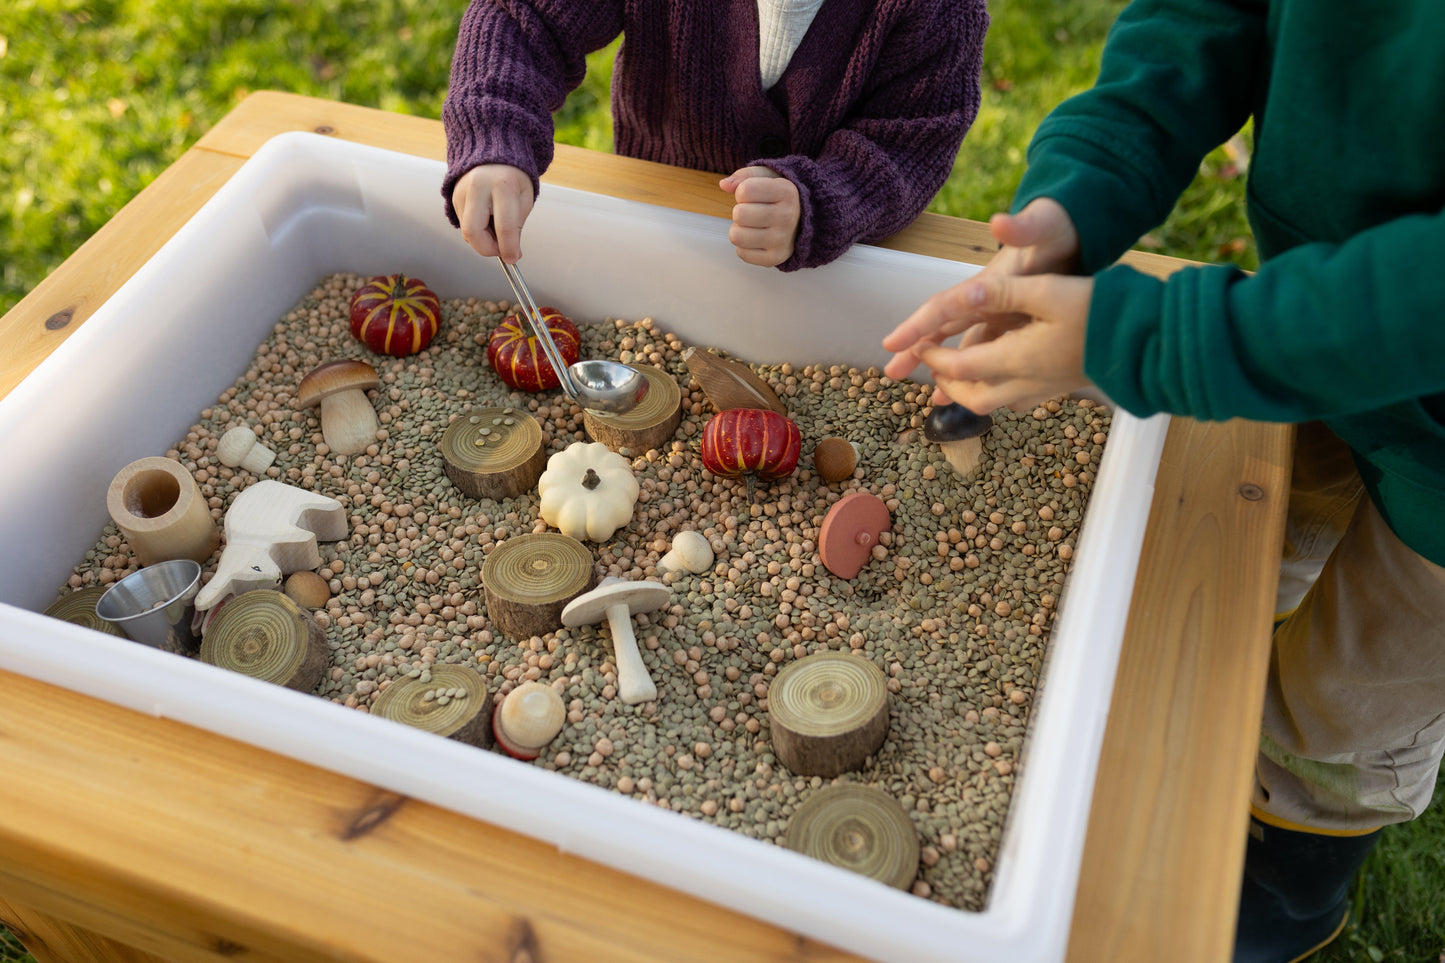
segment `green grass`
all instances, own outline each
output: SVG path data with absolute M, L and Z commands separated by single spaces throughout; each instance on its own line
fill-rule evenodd
M 280 89 L 433 118 L 440 112 L 461 4 L 411 0 L 3 0 L 0 4 L 0 212 L 0 314 L 8 310 L 253 89 Z M 959 155 L 953 174 L 930 210 L 979 220 L 1006 208 L 1021 171 L 1029 135 L 1051 107 L 1094 81 L 1102 39 L 1125 0 L 992 0 L 981 112 Z M 1363 869 L 1356 892 L 1359 920 L 1317 961 L 1439 961 L 1445 944 L 1445 819 L 1437 807 L 1412 824 L 1393 828 Z M 1242 210 L 1243 184 L 1233 158 L 1221 149 L 1210 156 L 1169 220 L 1140 243 L 1149 250 L 1197 260 L 1257 264 Z M 610 150 L 607 73 L 615 47 L 593 54 L 587 79 L 556 117 L 559 142 Z M 26 959 L 0 929 L 0 963 Z

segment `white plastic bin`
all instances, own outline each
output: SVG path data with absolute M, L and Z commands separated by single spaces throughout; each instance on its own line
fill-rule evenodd
M 815 860 L 513 760 L 369 717 L 317 699 L 40 615 L 108 520 L 103 493 L 110 477 L 135 458 L 164 452 L 244 369 L 276 320 L 329 272 L 416 274 L 443 297 L 498 297 L 508 289 L 498 266 L 477 256 L 442 216 L 441 163 L 301 132 L 268 142 L 154 257 L 0 404 L 0 445 L 8 464 L 0 490 L 0 667 L 158 716 L 173 718 L 432 802 L 878 960 L 908 963 L 1058 960 L 1065 952 L 1094 776 L 1166 421 L 1115 413 L 1033 709 L 1026 758 L 1014 792 L 986 910 L 952 910 Z M 685 341 L 718 346 L 756 363 L 794 361 L 882 365 L 881 337 L 925 298 L 977 270 L 968 265 L 861 245 L 823 269 L 785 274 L 738 262 L 719 219 L 547 185 L 527 226 L 525 267 L 539 301 L 569 304 L 582 317 L 654 318 Z

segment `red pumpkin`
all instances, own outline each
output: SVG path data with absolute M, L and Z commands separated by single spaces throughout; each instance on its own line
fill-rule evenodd
M 701 455 L 704 466 L 712 473 L 725 477 L 756 475 L 759 480 L 768 481 L 788 476 L 794 471 L 801 452 L 801 433 L 795 423 L 786 416 L 767 409 L 734 408 L 718 412 L 706 424 L 702 438 Z
M 488 361 L 504 382 L 514 389 L 536 392 L 559 387 L 560 380 L 528 324 L 514 313 L 508 316 L 490 337 L 487 350 Z M 580 355 L 580 333 L 574 323 L 552 307 L 541 307 L 539 311 L 564 363 L 569 366 L 577 361 Z
M 439 329 L 440 305 L 438 297 L 421 280 L 400 274 L 373 277 L 353 294 L 350 303 L 350 331 L 373 352 L 400 357 L 416 353 L 426 348 Z

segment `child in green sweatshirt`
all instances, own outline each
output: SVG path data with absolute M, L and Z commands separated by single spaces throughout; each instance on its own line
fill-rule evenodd
M 1028 404 L 1093 384 L 1120 407 L 1141 416 L 1161 411 L 1213 421 L 1237 417 L 1298 424 L 1277 627 L 1265 704 L 1235 960 L 1287 961 L 1333 938 L 1345 924 L 1347 885 L 1384 825 L 1415 818 L 1430 801 L 1445 746 L 1445 357 L 1445 126 L 1445 5 L 1435 0 L 1133 0 L 1110 32 L 1097 85 L 1056 108 L 1037 130 L 1011 211 L 990 221 L 1002 250 L 981 274 L 931 299 L 885 338 L 889 376 L 903 377 L 923 363 L 939 386 L 934 398 L 982 411 Z M 1252 118 L 1255 138 L 1247 206 L 1263 263 L 1254 275 L 1224 265 L 1185 269 L 1162 281 L 1114 263 L 1140 235 L 1163 221 L 1206 154 Z

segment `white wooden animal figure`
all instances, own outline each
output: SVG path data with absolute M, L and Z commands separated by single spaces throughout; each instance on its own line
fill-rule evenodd
M 263 480 L 237 495 L 224 518 L 225 544 L 214 577 L 200 590 L 195 601 L 198 613 L 205 612 L 232 595 L 253 589 L 278 587 L 283 576 L 296 571 L 316 569 L 320 564 L 318 540 L 333 541 L 347 537 L 348 525 L 344 507 L 335 499 L 273 480 Z

